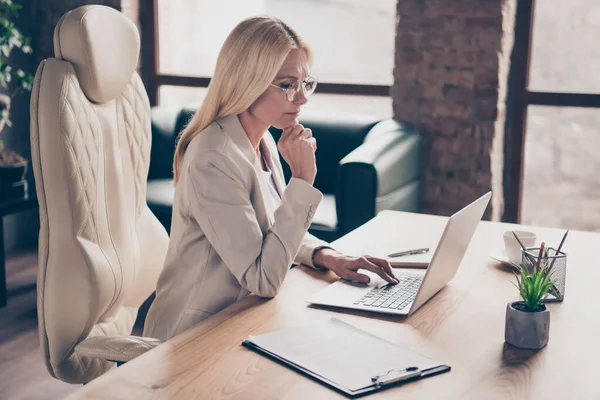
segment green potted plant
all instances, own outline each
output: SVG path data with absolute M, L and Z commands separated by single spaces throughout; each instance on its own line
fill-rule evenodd
M 11 100 L 20 94 L 31 90 L 33 82 L 33 76 L 18 68 L 13 68 L 14 61 L 8 58 L 14 49 L 18 49 L 25 54 L 32 54 L 30 39 L 22 35 L 16 27 L 13 21 L 18 17 L 18 13 L 22 6 L 11 0 L 0 0 L 0 84 L 4 93 L 0 94 L 0 185 L 5 196 L 13 192 L 22 191 L 25 185 L 24 178 L 27 166 L 27 160 L 15 152 L 6 148 L 1 137 L 2 130 L 6 126 L 12 127 L 10 119 Z
M 537 257 L 533 256 L 524 249 L 524 263 L 518 266 L 518 271 L 514 273 L 517 281 L 516 285 L 523 300 L 509 303 L 506 310 L 505 333 L 505 341 L 515 347 L 530 349 L 541 349 L 548 343 L 549 337 L 550 313 L 543 301 L 549 292 L 555 289 L 555 284 L 552 278 L 552 263 L 548 262 L 549 258 L 544 250 L 545 244 L 541 243 Z

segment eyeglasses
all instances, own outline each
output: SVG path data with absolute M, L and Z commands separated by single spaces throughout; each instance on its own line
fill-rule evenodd
M 285 92 L 286 98 L 290 102 L 294 101 L 296 95 L 299 91 L 301 86 L 305 97 L 307 97 L 312 94 L 315 90 L 317 85 L 317 79 L 313 77 L 309 77 L 303 81 L 297 80 L 294 82 L 284 82 L 278 85 L 270 84 L 270 85 L 279 89 Z

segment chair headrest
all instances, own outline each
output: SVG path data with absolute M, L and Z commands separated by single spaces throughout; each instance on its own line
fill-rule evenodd
M 136 68 L 140 49 L 140 39 L 136 26 L 120 12 L 112 8 L 98 5 L 79 7 L 65 14 L 58 22 L 54 31 L 54 47 L 55 57 L 67 61 L 73 65 L 80 85 L 87 98 L 96 103 L 106 103 L 119 96 L 131 78 Z

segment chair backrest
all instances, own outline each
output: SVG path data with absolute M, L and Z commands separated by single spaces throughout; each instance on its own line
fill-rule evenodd
M 54 33 L 55 57 L 42 61 L 36 73 L 31 101 L 31 137 L 32 159 L 40 210 L 38 293 L 38 312 L 40 341 L 47 368 L 52 376 L 70 383 L 87 382 L 103 373 L 115 364 L 104 360 L 79 358 L 73 351 L 75 345 L 87 338 L 100 335 L 119 336 L 131 334 L 139 306 L 153 291 L 164 261 L 168 244 L 168 234 L 148 208 L 145 199 L 151 142 L 149 101 L 136 69 L 140 46 L 139 34 L 134 24 L 118 11 L 104 6 L 83 6 L 66 13 L 56 25 Z

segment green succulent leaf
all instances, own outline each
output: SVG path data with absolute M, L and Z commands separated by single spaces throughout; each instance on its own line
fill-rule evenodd
M 520 295 L 528 310 L 532 311 L 536 310 L 555 283 L 551 278 L 551 275 L 549 274 L 545 265 L 540 264 L 539 268 L 535 267 L 530 273 L 524 266 L 519 267 L 518 272 L 514 272 L 516 283 L 515 285 L 518 289 Z

